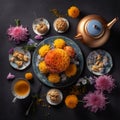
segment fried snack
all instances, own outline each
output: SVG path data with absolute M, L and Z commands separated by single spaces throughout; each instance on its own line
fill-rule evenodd
M 12 62 L 14 62 L 15 61 L 15 57 L 11 57 L 9 61 Z
M 36 26 L 36 30 L 40 33 L 42 34 L 47 32 L 48 30 L 48 29 L 47 25 L 43 22 L 42 22 L 37 25 Z
M 65 20 L 61 18 L 58 18 L 55 22 L 55 26 L 58 31 L 65 31 L 67 28 L 67 24 Z
M 25 56 L 24 54 L 23 59 L 25 62 L 28 62 L 29 58 L 26 54 Z
M 24 54 L 19 52 L 17 56 L 16 57 L 17 59 L 23 61 L 24 55 Z
M 19 68 L 22 67 L 23 63 L 23 61 L 20 61 L 16 60 L 15 62 Z
M 49 98 L 50 97 L 51 102 L 57 103 L 61 100 L 60 95 L 60 94 L 57 90 L 53 89 L 55 90 L 50 90 L 48 93 Z
M 14 51 L 13 56 L 14 57 L 18 57 L 16 56 L 20 53 L 18 51 Z

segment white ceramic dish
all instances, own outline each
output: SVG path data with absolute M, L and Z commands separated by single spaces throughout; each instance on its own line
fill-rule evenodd
M 49 31 L 50 27 L 50 25 L 47 19 L 43 18 L 38 18 L 34 20 L 32 26 L 34 32 L 38 35 L 44 35 Z M 44 23 L 47 27 L 47 31 L 43 32 L 45 33 L 40 33 L 36 28 L 37 25 L 41 23 Z
M 96 75 L 100 75 L 107 74 L 109 72 L 110 72 L 111 69 L 113 65 L 112 58 L 111 56 L 107 51 L 98 49 L 99 50 L 95 50 L 90 53 L 89 54 L 87 58 L 87 66 L 89 70 L 89 71 Z
M 65 18 L 60 17 L 60 18 L 55 19 L 54 24 L 53 22 L 53 26 L 56 32 L 61 33 L 63 33 L 67 31 L 69 27 L 69 23 L 67 19 Z M 59 19 L 60 19 L 64 20 L 67 24 L 67 26 L 65 30 L 63 31 L 57 29 L 55 23 L 56 25 L 56 21 Z
M 61 103 L 63 99 L 63 95 L 61 91 L 58 89 L 50 89 L 47 93 L 46 98 L 48 103 L 52 105 L 57 105 Z M 59 100 L 57 102 L 53 102 L 50 98 L 50 97 L 49 93 L 54 91 L 57 91 L 59 95 Z
M 21 47 L 16 47 L 15 46 L 14 51 L 18 51 L 18 52 L 22 53 L 28 57 L 28 61 L 26 62 L 24 61 L 22 66 L 21 67 L 17 67 L 19 66 L 14 62 L 12 62 L 10 61 L 13 56 L 13 54 L 9 54 L 9 59 L 10 65 L 14 68 L 18 70 L 23 70 L 29 66 L 31 62 L 31 55 L 29 51 L 27 50 L 25 50 Z M 15 57 L 15 59 L 16 59 L 16 58 Z

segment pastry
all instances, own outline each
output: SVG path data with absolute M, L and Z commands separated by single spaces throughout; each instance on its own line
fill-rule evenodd
M 29 58 L 27 55 L 24 55 L 23 60 L 26 62 L 28 62 Z
M 20 61 L 16 60 L 15 63 L 16 63 L 18 67 L 22 67 L 23 63 L 23 61 Z
M 47 32 L 48 30 L 48 29 L 47 25 L 43 22 L 40 23 L 36 25 L 36 30 L 40 33 L 42 34 Z

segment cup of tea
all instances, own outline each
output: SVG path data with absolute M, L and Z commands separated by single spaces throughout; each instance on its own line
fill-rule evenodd
M 11 101 L 14 102 L 18 99 L 24 99 L 29 96 L 31 88 L 30 89 L 30 84 L 26 79 L 22 78 L 19 78 L 13 82 L 12 85 L 12 94 L 14 95 L 14 99 Z

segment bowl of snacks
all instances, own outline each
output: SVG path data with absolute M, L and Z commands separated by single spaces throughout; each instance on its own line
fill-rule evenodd
M 48 19 L 42 18 L 38 18 L 34 20 L 32 26 L 34 32 L 38 35 L 44 35 L 49 31 L 50 27 L 50 25 L 48 21 L 46 20 Z
M 53 26 L 56 32 L 61 33 L 63 33 L 67 31 L 69 27 L 69 23 L 67 19 L 62 17 L 60 17 L 56 19 L 55 20 L 53 24 Z
M 61 91 L 58 89 L 50 89 L 47 93 L 46 98 L 48 103 L 52 105 L 57 105 L 61 103 L 63 99 L 63 95 Z
M 31 61 L 31 55 L 29 51 L 27 50 L 25 50 L 21 47 L 15 47 L 13 50 L 13 52 L 9 54 L 9 59 L 10 65 L 14 68 L 18 70 L 22 70 L 26 68 L 30 65 Z
M 91 52 L 90 52 L 87 58 L 87 66 L 90 72 L 91 72 L 96 75 L 100 75 L 107 74 L 111 69 L 113 65 L 112 58 L 110 54 L 106 51 L 105 50 L 97 49 L 99 50 L 95 50 Z

